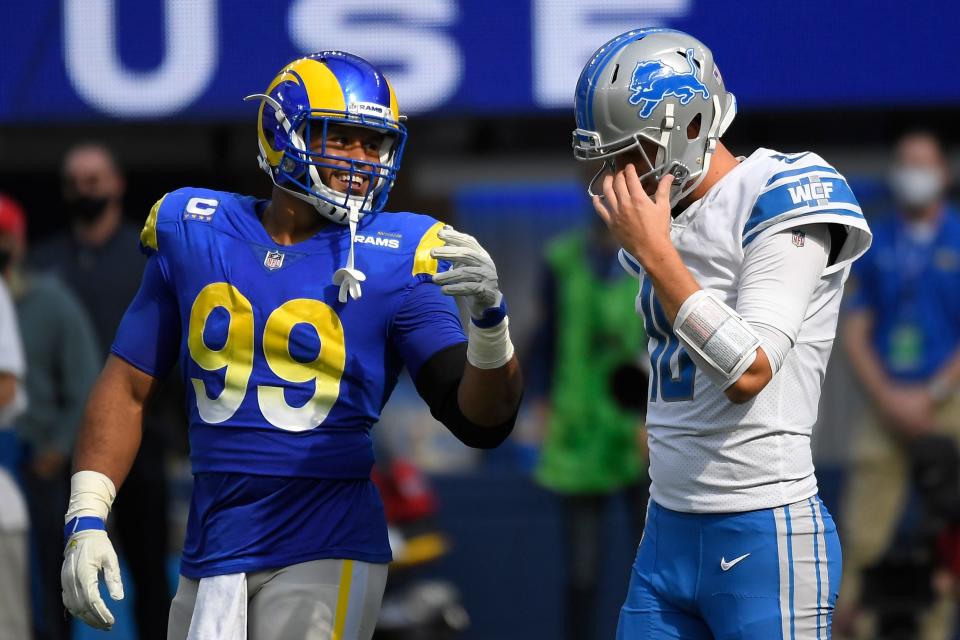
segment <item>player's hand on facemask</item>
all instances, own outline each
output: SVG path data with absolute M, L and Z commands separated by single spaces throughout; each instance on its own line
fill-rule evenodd
M 102 570 L 109 594 L 113 600 L 121 600 L 124 596 L 117 556 L 105 530 L 84 530 L 71 535 L 67 540 L 61 573 L 62 595 L 63 604 L 70 613 L 96 629 L 109 630 L 116 621 L 101 597 L 99 586 L 99 575 Z
M 503 296 L 499 289 L 498 275 L 495 264 L 489 254 L 474 237 L 457 231 L 448 225 L 438 233 L 439 239 L 444 241 L 445 245 L 431 250 L 431 257 L 451 262 L 452 266 L 449 270 L 434 276 L 433 281 L 440 286 L 443 294 L 462 297 L 474 322 L 479 326 L 490 326 L 500 323 L 506 312 L 503 303 Z
M 624 248 L 632 255 L 642 261 L 661 249 L 672 246 L 669 236 L 670 224 L 670 189 L 674 177 L 668 174 L 662 177 L 653 196 L 649 196 L 644 189 L 633 164 L 628 164 L 625 168 L 603 178 L 602 189 L 604 197 L 594 196 L 593 201 L 595 210 Z

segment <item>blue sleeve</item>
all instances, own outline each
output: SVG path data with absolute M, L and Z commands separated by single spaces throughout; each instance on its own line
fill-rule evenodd
M 430 282 L 420 281 L 409 289 L 394 316 L 390 331 L 392 343 L 399 353 L 413 380 L 417 378 L 420 369 L 433 355 L 446 348 L 466 341 L 456 304 L 452 297 L 444 295 L 438 286 Z
M 138 369 L 156 378 L 165 378 L 175 364 L 181 340 L 180 329 L 181 325 L 176 297 L 166 275 L 161 255 L 154 253 L 147 262 L 140 288 L 121 321 L 111 351 Z

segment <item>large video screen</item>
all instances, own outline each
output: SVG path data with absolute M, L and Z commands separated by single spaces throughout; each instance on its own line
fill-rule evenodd
M 405 112 L 523 113 L 571 109 L 575 81 L 590 53 L 612 36 L 638 26 L 665 26 L 689 31 L 713 50 L 728 87 L 737 95 L 741 109 L 785 109 L 960 104 L 960 82 L 956 82 L 955 24 L 960 23 L 960 3 L 912 2 L 868 0 L 468 0 L 116 0 L 32 0 L 28 2 L 3 2 L 4 43 L 0 49 L 0 122 L 108 119 L 247 119 L 254 108 L 241 99 L 262 89 L 288 60 L 322 49 L 343 49 L 370 59 L 388 72 Z

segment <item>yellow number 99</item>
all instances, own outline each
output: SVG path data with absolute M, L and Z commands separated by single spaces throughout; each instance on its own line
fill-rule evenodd
M 345 341 L 342 323 L 332 308 L 320 301 L 309 299 L 294 299 L 285 303 L 271 313 L 264 328 L 263 349 L 267 364 L 271 371 L 281 379 L 293 383 L 315 382 L 313 396 L 301 407 L 290 406 L 285 400 L 283 386 L 257 385 L 258 404 L 265 419 L 276 427 L 290 431 L 302 431 L 314 428 L 323 422 L 339 395 L 340 383 L 346 363 Z M 217 398 L 209 398 L 203 380 L 191 378 L 200 416 L 206 423 L 221 423 L 233 416 L 244 400 L 254 364 L 254 325 L 252 304 L 234 286 L 223 282 L 207 285 L 198 295 L 191 310 L 188 340 L 189 353 L 198 366 L 208 371 L 224 370 L 224 388 Z M 314 360 L 306 363 L 295 360 L 290 353 L 289 344 L 291 334 L 296 324 L 309 324 L 316 330 L 321 342 L 320 352 Z M 209 315 L 217 308 L 223 308 L 230 316 L 226 341 L 220 350 L 210 348 L 202 338 Z
M 213 424 L 220 423 L 230 418 L 239 408 L 243 401 L 253 366 L 254 325 L 252 305 L 235 286 L 222 282 L 208 285 L 201 290 L 194 302 L 191 311 L 188 340 L 188 346 L 191 357 L 202 368 L 208 371 L 216 371 L 225 368 L 223 390 L 217 398 L 209 399 L 204 381 L 194 378 L 190 379 L 194 388 L 200 416 L 205 422 Z M 224 308 L 229 314 L 229 326 L 225 343 L 221 349 L 215 350 L 208 347 L 203 338 L 204 328 L 211 313 L 218 307 Z
M 294 299 L 283 304 L 270 315 L 265 326 L 263 344 L 264 352 L 268 366 L 280 379 L 296 383 L 315 382 L 314 395 L 301 407 L 292 407 L 285 400 L 283 387 L 258 385 L 258 403 L 265 418 L 274 425 L 289 431 L 301 431 L 311 429 L 323 422 L 339 395 L 339 387 L 346 361 L 345 344 L 342 324 L 333 309 L 317 299 Z M 295 360 L 289 352 L 290 335 L 296 325 L 301 323 L 311 324 L 320 338 L 321 348 L 316 358 L 308 364 Z

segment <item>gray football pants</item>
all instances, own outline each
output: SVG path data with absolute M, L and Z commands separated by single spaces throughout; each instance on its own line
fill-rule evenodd
M 323 559 L 289 566 L 281 569 L 260 571 L 247 574 L 248 609 L 247 614 L 248 640 L 369 640 L 373 634 L 387 578 L 387 565 L 350 560 Z M 200 581 L 180 576 L 176 595 L 171 605 L 167 640 L 186 640 Z

